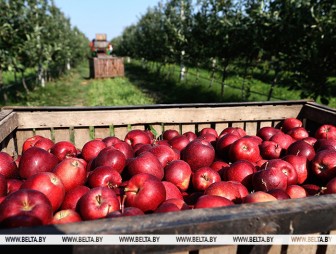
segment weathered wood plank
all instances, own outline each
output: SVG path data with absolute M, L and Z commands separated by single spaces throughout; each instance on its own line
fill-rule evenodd
M 163 123 L 167 124 L 180 123 L 189 123 L 193 122 L 201 124 L 215 122 L 234 121 L 237 126 L 239 122 L 283 119 L 287 117 L 296 117 L 303 106 L 297 105 L 284 107 L 266 106 L 258 107 L 216 108 L 199 108 L 151 109 L 120 110 L 108 111 L 85 111 L 71 112 L 67 111 L 47 112 L 26 112 L 23 114 L 18 113 L 19 119 L 19 128 L 43 128 L 47 127 L 84 126 L 96 126 L 121 125 L 125 125 L 129 124 L 133 125 L 147 123 Z
M 1 110 L 0 113 L 0 127 L 1 125 L 0 134 L 0 142 L 1 142 L 18 127 L 18 116 L 17 114 L 12 112 L 12 110 Z

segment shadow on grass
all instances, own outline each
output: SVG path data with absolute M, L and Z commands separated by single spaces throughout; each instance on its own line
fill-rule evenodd
M 193 84 L 188 81 L 181 82 L 175 78 L 169 77 L 168 79 L 166 73 L 159 73 L 153 72 L 137 64 L 129 63 L 125 65 L 125 74 L 129 81 L 154 98 L 157 104 L 191 103 L 205 103 L 228 102 L 238 102 L 242 100 L 236 94 L 225 95 L 223 99 L 218 93 L 207 86 Z

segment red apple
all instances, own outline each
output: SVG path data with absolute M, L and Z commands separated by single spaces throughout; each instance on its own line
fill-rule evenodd
M 66 209 L 68 210 L 60 210 L 55 213 L 51 222 L 51 224 L 65 224 L 70 223 L 81 222 L 82 220 L 82 219 L 79 213 L 74 210 L 70 209 Z
M 322 124 L 315 132 L 314 137 L 317 139 L 336 139 L 336 126 L 329 124 Z
M 309 137 L 309 132 L 303 127 L 295 127 L 286 132 L 286 134 L 290 135 L 294 140 L 301 140 L 305 138 Z
M 281 121 L 279 126 L 281 130 L 285 133 L 286 133 L 290 130 L 297 127 L 302 127 L 303 124 L 301 120 L 297 118 L 289 117 L 290 118 L 285 118 L 285 119 Z
M 215 150 L 214 148 L 208 141 L 204 140 L 196 139 L 188 144 L 181 152 L 181 159 L 187 162 L 190 166 L 193 172 L 202 167 L 208 167 L 213 163 L 215 156 Z
M 125 155 L 126 159 L 134 157 L 134 151 L 130 144 L 126 143 L 128 142 L 122 141 L 121 142 L 117 142 L 111 146 L 118 150 L 122 152 Z
M 264 159 L 276 159 L 281 157 L 283 149 L 280 146 L 277 142 L 268 140 L 264 140 L 259 146 L 260 152 L 261 157 Z
M 0 150 L 0 174 L 7 178 L 14 178 L 18 177 L 19 173 L 17 165 L 15 161 L 12 156 L 5 152 L 1 152 Z
M 140 209 L 136 207 L 126 207 L 120 210 L 114 211 L 106 215 L 106 218 L 112 218 L 128 216 L 134 216 L 145 215 L 145 213 Z
M 267 192 L 267 193 L 271 194 L 273 196 L 278 200 L 290 199 L 291 198 L 286 191 L 287 190 L 279 189 L 273 189 Z
M 149 149 L 149 152 L 153 153 L 158 159 L 163 167 L 165 167 L 170 162 L 179 158 L 179 154 L 176 153 L 171 147 L 164 145 L 154 145 L 153 147 Z
M 202 195 L 202 196 L 198 198 L 194 206 L 195 209 L 204 208 L 223 207 L 228 206 L 232 206 L 236 204 L 230 200 L 226 198 L 221 196 L 209 195 Z
M 190 165 L 186 162 L 182 160 L 173 160 L 165 166 L 164 171 L 164 179 L 167 181 L 171 182 L 177 186 L 181 191 L 186 191 L 188 188 L 190 183 L 192 171 Z
M 219 173 L 210 167 L 201 167 L 194 172 L 191 177 L 192 185 L 196 191 L 203 191 L 208 188 L 207 187 L 211 185 L 212 183 L 221 181 L 221 177 Z
M 179 188 L 174 184 L 168 181 L 162 181 L 163 184 L 165 188 L 166 192 L 166 200 L 169 199 L 173 199 L 171 198 L 178 199 L 183 199 L 183 196 Z
M 51 172 L 40 172 L 36 174 L 31 176 L 23 182 L 20 188 L 21 189 L 32 189 L 37 190 L 45 194 L 50 201 L 52 206 L 53 212 L 57 211 L 60 207 L 64 199 L 65 193 L 65 188 L 63 183 L 59 177 L 55 174 Z
M 197 134 L 196 133 L 191 131 L 188 131 L 182 134 L 182 135 L 187 137 L 189 141 L 190 142 L 196 139 L 197 138 Z
M 242 137 L 235 141 L 230 147 L 229 154 L 229 158 L 231 162 L 234 162 L 240 160 L 246 160 L 254 163 L 261 159 L 260 151 L 258 143 L 253 139 L 249 137 Z
M 265 163 L 261 168 L 261 169 L 276 168 L 280 169 L 283 174 L 287 177 L 287 185 L 297 184 L 297 182 L 298 176 L 296 171 L 292 164 L 282 159 L 272 159 Z
M 168 129 L 166 130 L 162 133 L 162 137 L 164 140 L 168 140 L 168 141 L 174 137 L 178 136 L 181 134 L 176 130 L 172 129 Z
M 181 210 L 186 210 L 190 209 L 189 207 L 184 200 L 185 199 L 175 198 L 169 198 L 171 199 L 167 199 L 161 203 L 164 204 L 171 203 L 175 205 Z
M 215 136 L 217 139 L 218 135 L 217 131 L 213 128 L 209 127 L 204 127 L 206 128 L 202 128 L 198 133 L 197 136 L 201 136 L 205 134 L 211 134 Z
M 325 189 L 323 190 L 323 194 L 335 194 L 336 192 L 336 177 L 331 178 L 327 183 L 326 182 Z
M 60 209 L 63 210 L 69 210 L 67 209 L 77 210 L 77 205 L 78 201 L 80 198 L 82 196 L 91 189 L 88 186 L 84 185 L 79 185 L 69 190 L 65 193 L 64 199 L 61 205 Z
M 322 150 L 318 152 L 317 152 L 315 156 L 311 161 L 310 166 L 311 164 L 311 171 L 314 176 L 318 179 L 324 183 L 326 183 L 334 177 L 336 176 L 336 151 L 332 150 Z
M 283 157 L 282 158 L 282 159 L 288 162 L 293 166 L 297 173 L 297 182 L 298 184 L 302 184 L 307 180 L 308 176 L 308 160 L 306 156 L 298 155 L 287 155 Z
M 125 186 L 124 191 L 126 196 L 125 201 L 125 206 L 132 206 L 136 207 L 140 209 L 144 212 L 153 212 L 166 198 L 166 190 L 163 183 L 156 177 L 151 174 L 145 173 L 138 173 L 131 177 Z
M 107 187 L 111 189 L 112 189 L 116 188 L 120 186 L 122 182 L 122 178 L 119 172 L 111 167 L 109 166 L 98 166 L 100 167 L 96 167 L 93 171 L 92 170 L 88 176 L 87 180 L 87 184 L 90 188 L 101 187 Z
M 78 201 L 78 212 L 81 216 L 83 220 L 93 220 L 103 218 L 108 214 L 112 212 L 120 209 L 120 203 L 118 198 L 115 192 L 111 189 L 107 187 L 96 187 L 91 189 L 82 196 Z
M 81 153 L 83 159 L 88 162 L 93 159 L 96 158 L 100 151 L 104 149 L 106 147 L 106 143 L 104 142 L 100 139 L 93 139 L 95 140 L 91 140 L 85 143 L 82 148 Z
M 35 174 L 39 172 L 48 172 L 52 171 L 54 167 L 58 164 L 59 161 L 57 157 L 51 153 L 41 148 L 37 147 L 31 147 L 26 150 L 22 155 L 20 161 L 18 170 L 21 178 L 26 179 Z
M 270 126 L 264 126 L 257 130 L 257 131 L 256 135 L 262 139 L 262 140 L 266 141 L 270 140 L 271 137 L 275 134 L 279 132 L 280 132 L 280 130 L 274 127 Z
M 190 142 L 188 137 L 184 135 L 179 135 L 172 138 L 168 141 L 169 145 L 174 149 L 179 150 L 177 151 L 182 151 Z
M 141 143 L 142 144 L 151 144 L 152 142 L 151 137 L 143 130 L 137 129 L 132 130 L 128 131 L 124 138 L 124 141 L 131 145 L 133 147 L 137 144 Z
M 286 192 L 290 197 L 292 199 L 299 198 L 303 198 L 308 196 L 307 192 L 306 192 L 305 188 L 299 185 L 293 184 L 295 185 L 291 185 L 287 186 Z
M 301 186 L 305 189 L 308 196 L 317 196 L 321 194 L 323 194 L 324 187 L 322 187 L 319 185 L 311 183 L 307 183 L 299 185 Z
M 328 149 L 335 150 L 336 152 L 336 139 L 317 139 L 313 146 L 316 152 L 320 151 L 321 150 Z
M 302 139 L 304 140 L 304 141 L 313 146 L 314 146 L 317 140 L 315 137 L 310 136 Z
M 281 131 L 273 135 L 270 139 L 270 141 L 273 141 L 279 144 L 279 145 L 282 149 L 287 150 L 287 149 L 295 140 L 289 135 Z
M 87 177 L 87 170 L 86 168 L 87 164 L 85 160 L 80 158 L 70 157 L 62 160 L 62 161 L 58 163 L 56 167 L 53 168 L 52 172 L 58 176 L 61 180 L 63 182 L 64 186 L 66 192 L 75 187 L 80 185 L 84 185 L 86 183 Z
M 180 210 L 177 205 L 176 205 L 172 203 L 161 203 L 154 211 L 154 213 L 158 213 L 175 212 L 179 212 Z
M 107 147 L 113 146 L 113 145 L 122 141 L 124 141 L 119 138 L 114 136 L 108 136 L 106 137 L 105 137 L 101 140 L 106 144 L 106 148 Z
M 220 137 L 229 133 L 234 134 L 240 137 L 243 137 L 247 135 L 245 130 L 243 128 L 239 127 L 227 127 L 221 131 L 219 135 L 219 137 Z
M 230 133 L 225 133 L 218 138 L 215 146 L 216 156 L 221 159 L 221 160 L 226 161 L 229 159 L 229 153 L 230 147 L 232 144 L 233 143 L 240 138 L 240 136 L 236 134 Z
M 244 197 L 249 193 L 246 187 L 240 183 L 239 182 L 231 181 L 219 181 L 221 182 L 216 182 L 212 184 L 204 191 L 204 195 L 210 195 L 221 196 L 226 198 L 237 204 L 237 203 L 241 203 L 243 198 Z
M 297 155 L 301 155 L 307 157 L 308 161 L 311 161 L 314 157 L 316 152 L 313 146 L 303 140 L 297 140 L 290 145 L 287 150 L 287 154 Z
M 43 137 L 42 139 L 37 140 L 37 141 L 33 146 L 41 148 L 47 151 L 50 151 L 51 147 L 55 144 L 51 139 Z
M 253 189 L 256 191 L 260 191 L 267 192 L 273 189 L 279 189 L 286 190 L 287 186 L 287 176 L 283 173 L 281 169 L 276 167 L 267 167 L 266 169 L 262 169 L 258 171 L 253 174 L 252 181 Z
M 78 153 L 78 151 L 74 144 L 72 142 L 68 141 L 58 141 L 60 142 L 56 142 L 51 148 L 49 152 L 53 154 L 61 161 L 66 158 L 72 157 L 76 157 Z
M 148 151 L 145 151 L 138 156 L 130 159 L 127 162 L 127 174 L 128 172 L 130 176 L 133 176 L 139 173 L 147 173 L 152 175 L 156 177 L 160 180 L 162 180 L 164 176 L 164 169 L 158 158 L 152 153 Z
M 5 228 L 24 227 L 30 227 L 35 226 L 46 225 L 50 223 L 52 219 L 53 215 L 52 205 L 47 197 L 41 192 L 36 190 L 30 189 L 21 189 L 8 195 L 0 204 L 0 223 L 1 227 Z
M 124 154 L 124 153 L 113 147 L 106 147 L 101 150 L 98 154 L 94 160 L 94 168 L 101 166 L 108 166 L 120 173 L 123 171 L 126 165 L 126 158 Z
M 7 194 L 9 194 L 18 190 L 21 186 L 24 181 L 21 179 L 14 178 L 10 178 L 8 179 L 7 180 Z
M 226 170 L 225 173 L 224 180 L 231 181 L 236 181 L 241 183 L 249 190 L 253 189 L 252 188 L 252 177 L 255 172 L 256 172 L 256 168 L 254 164 L 249 161 L 245 160 L 238 160 L 230 165 Z
M 28 148 L 33 147 L 38 140 L 39 142 L 39 140 L 44 138 L 43 136 L 39 135 L 35 135 L 26 139 L 25 140 L 23 143 L 22 147 L 22 151 L 21 153 L 25 152 Z
M 276 201 L 277 199 L 277 198 L 270 194 L 266 192 L 262 191 L 256 191 L 252 193 L 251 193 L 248 195 L 243 199 L 243 203 L 254 203 L 267 202 Z

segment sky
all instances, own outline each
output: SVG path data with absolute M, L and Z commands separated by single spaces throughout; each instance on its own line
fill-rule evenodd
M 109 41 L 116 37 L 121 35 L 126 27 L 137 24 L 142 15 L 146 14 L 148 8 L 157 6 L 160 0 L 54 0 L 55 5 L 64 13 L 65 17 L 70 18 L 70 23 L 84 33 L 89 40 L 94 39 L 96 34 L 102 33 L 107 35 L 107 40 Z

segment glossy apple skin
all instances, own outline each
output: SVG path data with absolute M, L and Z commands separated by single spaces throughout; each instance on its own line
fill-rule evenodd
M 18 168 L 16 163 L 12 156 L 5 152 L 1 152 L 0 150 L 0 174 L 1 174 L 7 178 L 17 178 L 19 174 Z
M 27 138 L 24 142 L 22 146 L 22 148 L 21 153 L 25 152 L 28 148 L 32 147 L 40 140 L 44 138 L 43 136 L 39 135 L 34 135 L 34 136 Z
M 195 204 L 194 208 L 196 209 L 203 208 L 223 207 L 228 206 L 232 206 L 236 204 L 230 200 L 226 198 L 221 196 L 209 195 L 201 195 L 203 196 L 199 197 Z
M 186 162 L 182 160 L 178 159 L 179 160 L 174 160 L 167 164 L 164 169 L 164 179 L 167 181 L 171 182 L 177 186 L 181 191 L 185 191 L 189 188 L 192 172 L 190 165 Z
M 252 177 L 253 175 L 257 170 L 254 164 L 249 161 L 243 160 L 238 160 L 230 165 L 226 170 L 225 173 L 224 180 L 231 181 L 236 181 L 242 183 L 248 190 L 252 190 Z
M 103 186 L 107 187 L 111 189 L 119 187 L 122 183 L 122 178 L 119 172 L 111 167 L 109 166 L 100 166 L 91 171 L 88 176 L 86 185 L 90 187 L 91 188 Z
M 126 196 L 125 202 L 125 206 L 132 206 L 136 207 L 140 209 L 145 213 L 150 212 L 156 210 L 161 203 L 166 200 L 166 190 L 162 182 L 156 177 L 150 174 L 146 173 L 139 173 L 131 177 L 124 189 Z
M 212 183 L 221 181 L 221 177 L 219 173 L 215 170 L 210 167 L 201 167 L 194 172 L 191 177 L 192 183 L 193 188 L 198 191 L 204 191 L 207 187 L 211 185 Z
M 164 176 L 164 168 L 163 168 L 161 163 L 157 157 L 152 153 L 148 151 L 145 151 L 136 157 L 132 158 L 127 161 L 126 169 L 128 174 L 131 176 L 133 176 L 139 173 L 147 173 L 152 175 L 156 177 L 160 180 L 162 180 Z
M 95 168 L 101 166 L 109 166 L 113 168 L 115 170 L 120 173 L 122 173 L 126 165 L 126 157 L 123 152 L 113 147 L 106 147 L 101 150 L 98 154 L 94 160 L 94 163 L 93 167 Z
M 329 124 L 323 124 L 317 129 L 314 135 L 315 138 L 318 139 L 331 139 L 335 140 L 336 138 L 336 126 Z
M 204 140 L 195 139 L 195 140 L 189 143 L 181 152 L 181 159 L 187 162 L 190 166 L 193 172 L 202 167 L 210 166 L 213 162 L 215 158 L 215 150 L 214 148 L 208 141 Z
M 232 181 L 219 181 L 221 182 L 216 182 L 212 184 L 204 191 L 204 195 L 212 195 L 221 196 L 226 198 L 237 204 L 242 202 L 242 200 L 249 192 L 245 186 L 238 182 Z
M 22 227 L 28 227 L 46 225 L 50 223 L 52 219 L 53 215 L 52 205 L 47 197 L 41 192 L 36 190 L 30 189 L 21 189 L 17 191 L 10 194 L 1 202 L 0 207 L 0 223 L 1 227 L 7 228 Z
M 169 129 L 165 130 L 162 134 L 162 139 L 170 141 L 168 140 L 170 140 L 175 137 L 180 135 L 180 133 L 176 130 L 172 129 Z
M 86 193 L 91 189 L 88 186 L 84 185 L 80 185 L 68 190 L 65 194 L 64 199 L 61 205 L 60 209 L 62 210 L 66 210 L 70 209 L 78 211 L 77 210 L 77 204 L 79 199 Z
M 66 192 L 75 187 L 80 185 L 84 185 L 86 183 L 87 179 L 87 164 L 85 160 L 80 158 L 70 157 L 71 158 L 66 158 L 64 159 L 55 166 L 52 171 L 55 174 L 60 178 L 64 185 L 65 189 Z
M 109 213 L 115 211 L 120 210 L 120 203 L 118 198 L 115 192 L 111 189 L 107 187 L 96 187 L 91 189 L 82 196 L 78 201 L 78 212 L 81 216 L 83 220 L 93 220 L 103 218 Z
M 81 155 L 84 160 L 88 162 L 93 159 L 98 155 L 100 151 L 106 147 L 106 143 L 104 142 L 100 139 L 95 139 L 89 141 L 84 144 L 81 150 Z
M 165 188 L 166 192 L 166 200 L 169 199 L 183 199 L 183 197 L 182 193 L 178 187 L 172 183 L 168 181 L 161 181 L 163 184 Z
M 66 224 L 70 223 L 81 222 L 82 220 L 82 219 L 79 213 L 74 210 L 70 209 L 66 209 L 68 210 L 60 210 L 55 213 L 51 222 L 51 224 Z
M 261 139 L 262 137 L 262 140 L 266 141 L 270 140 L 271 137 L 275 134 L 279 132 L 280 132 L 280 130 L 274 127 L 270 126 L 265 126 L 263 127 L 262 127 L 257 131 L 256 135 L 260 137 Z
M 53 154 L 61 161 L 66 158 L 75 157 L 77 157 L 78 153 L 78 151 L 76 147 L 72 142 L 68 141 L 58 141 L 60 142 L 56 142 L 51 148 L 49 152 Z
M 307 180 L 308 176 L 308 172 L 309 164 L 308 160 L 306 156 L 298 155 L 287 155 L 283 157 L 282 158 L 282 159 L 292 164 L 297 173 L 297 182 L 298 184 L 302 184 Z
M 39 191 L 45 194 L 50 201 L 53 209 L 53 212 L 56 212 L 60 207 L 64 199 L 65 193 L 65 188 L 63 183 L 59 177 L 55 174 L 51 172 L 40 172 L 30 177 L 24 181 L 21 185 L 20 189 L 34 189 Z
M 133 148 L 138 144 L 151 144 L 152 142 L 151 137 L 143 130 L 137 129 L 132 130 L 128 131 L 124 138 L 124 141 L 131 145 Z
M 316 153 L 314 147 L 308 143 L 303 140 L 298 140 L 294 142 L 288 147 L 287 152 L 286 154 L 299 155 L 305 156 L 310 161 L 313 159 Z
M 277 198 L 270 194 L 266 192 L 262 191 L 258 191 L 251 193 L 248 195 L 243 199 L 243 203 L 255 203 L 266 202 L 277 201 Z
M 229 155 L 230 161 L 233 162 L 240 160 L 246 160 L 254 163 L 261 159 L 260 151 L 258 142 L 257 142 L 253 139 L 249 137 L 242 137 L 237 140 L 230 146 Z
M 326 183 L 334 177 L 336 176 L 336 151 L 328 149 L 326 150 L 322 150 L 316 153 L 315 157 L 311 160 L 311 171 L 314 177 L 315 177 L 323 183 Z
M 19 171 L 19 174 L 22 179 L 26 179 L 35 174 L 39 172 L 48 172 L 52 171 L 54 167 L 58 164 L 59 161 L 57 157 L 51 153 L 41 148 L 36 147 L 32 147 L 28 149 L 22 154 L 22 155 L 20 159 L 18 171 Z
M 286 190 L 287 186 L 287 179 L 286 175 L 282 172 L 280 168 L 272 167 L 268 167 L 270 168 L 260 170 L 253 174 L 252 181 L 253 189 L 256 191 L 260 191 L 267 192 L 273 189 L 279 189 Z

